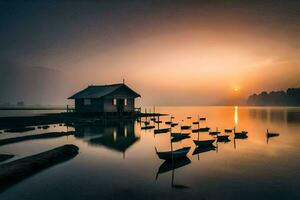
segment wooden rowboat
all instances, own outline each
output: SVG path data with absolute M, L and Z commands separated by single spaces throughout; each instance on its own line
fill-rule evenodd
M 182 131 L 183 130 L 187 130 L 191 128 L 191 126 L 181 126 Z
M 155 134 L 162 133 L 166 133 L 170 131 L 170 129 L 169 128 L 165 128 L 163 129 L 155 129 L 154 132 Z
M 191 147 L 183 147 L 185 148 L 178 149 L 174 151 L 158 152 L 156 148 L 155 149 L 157 154 L 160 159 L 167 160 L 172 160 L 181 159 L 185 157 L 186 157 L 187 153 L 190 151 Z
M 193 141 L 197 147 L 198 146 L 204 147 L 207 146 L 212 146 L 215 141 L 215 139 L 211 139 L 213 140 L 193 140 Z
M 154 126 L 143 126 L 145 127 L 141 127 L 141 129 L 145 130 L 148 129 L 152 129 L 156 127 Z

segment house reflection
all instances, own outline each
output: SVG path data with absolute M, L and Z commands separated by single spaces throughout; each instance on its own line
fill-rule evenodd
M 98 125 L 100 124 L 95 124 L 83 125 L 75 126 L 75 130 L 76 132 L 75 137 L 80 138 L 92 145 L 97 146 L 102 146 L 114 151 L 119 152 L 123 154 L 123 158 L 125 158 L 125 152 L 140 139 L 135 133 L 135 122 L 130 120 L 131 121 L 115 121 L 107 122 L 104 124 Z
M 278 123 L 299 123 L 300 121 L 300 110 L 291 110 L 287 108 L 280 109 L 276 109 L 261 108 L 257 109 L 252 109 L 249 111 L 249 115 L 251 118 L 267 122 Z

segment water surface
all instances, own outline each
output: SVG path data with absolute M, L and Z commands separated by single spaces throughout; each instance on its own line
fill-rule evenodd
M 207 126 L 219 130 L 236 127 L 238 131 L 247 130 L 249 137 L 245 139 L 234 139 L 232 132 L 228 143 L 216 143 L 216 150 L 193 154 L 196 148 L 193 141 L 198 139 L 198 133 L 192 133 L 191 138 L 172 144 L 173 149 L 181 148 L 187 146 L 191 147 L 188 158 L 177 164 L 177 168 L 172 170 L 172 166 L 165 165 L 156 155 L 155 148 L 159 151 L 167 151 L 171 149 L 170 133 L 154 134 L 152 130 L 141 130 L 142 123 L 137 121 L 115 122 L 108 122 L 105 126 L 93 125 L 78 125 L 71 127 L 52 125 L 49 130 L 39 130 L 23 133 L 4 133 L 0 135 L 0 139 L 28 134 L 37 134 L 48 131 L 58 131 L 75 130 L 76 134 L 72 136 L 50 139 L 33 140 L 4 146 L 0 146 L 1 153 L 11 153 L 16 155 L 15 159 L 38 153 L 68 143 L 76 144 L 80 149 L 79 155 L 73 159 L 45 170 L 13 186 L 0 194 L 0 199 L 160 199 L 164 198 L 173 199 L 300 199 L 300 175 L 299 171 L 300 165 L 299 133 L 300 129 L 300 108 L 258 107 L 157 107 L 157 111 L 170 114 L 175 117 L 173 121 L 185 125 L 189 125 L 199 117 L 206 117 L 207 121 L 199 123 L 201 127 Z M 266 134 L 267 129 L 274 132 L 279 132 L 280 136 L 267 139 Z M 199 133 L 199 139 L 209 139 L 213 137 L 207 133 Z M 164 122 L 170 120 L 170 115 L 159 118 Z M 180 132 L 179 127 L 174 127 L 171 132 Z M 160 128 L 169 127 L 162 122 Z M 194 130 L 198 125 L 192 125 Z M 191 116 L 190 121 L 186 116 Z

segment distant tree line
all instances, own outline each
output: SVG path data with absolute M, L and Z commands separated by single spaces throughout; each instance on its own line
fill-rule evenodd
M 258 106 L 300 106 L 300 88 L 290 88 L 285 91 L 273 91 L 269 93 L 265 92 L 266 91 L 259 93 L 261 94 L 254 94 L 249 96 L 247 100 L 247 104 L 249 105 Z

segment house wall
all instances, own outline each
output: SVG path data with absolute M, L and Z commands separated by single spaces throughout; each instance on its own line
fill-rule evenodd
M 117 112 L 117 106 L 115 105 L 113 105 L 113 99 L 115 98 L 111 98 L 111 97 L 109 98 L 105 98 L 104 101 L 104 112 Z M 134 102 L 135 102 L 134 98 L 127 98 L 127 105 L 124 106 L 124 111 L 127 112 L 133 112 L 134 110 L 134 104 L 135 106 Z M 120 98 L 120 95 L 119 97 L 120 99 L 124 99 L 124 97 Z M 117 96 L 116 99 L 118 99 Z
M 76 112 L 103 112 L 104 110 L 103 103 L 103 99 L 101 98 L 99 99 L 91 99 L 91 104 L 89 105 L 84 105 L 84 99 L 75 99 L 75 108 Z

